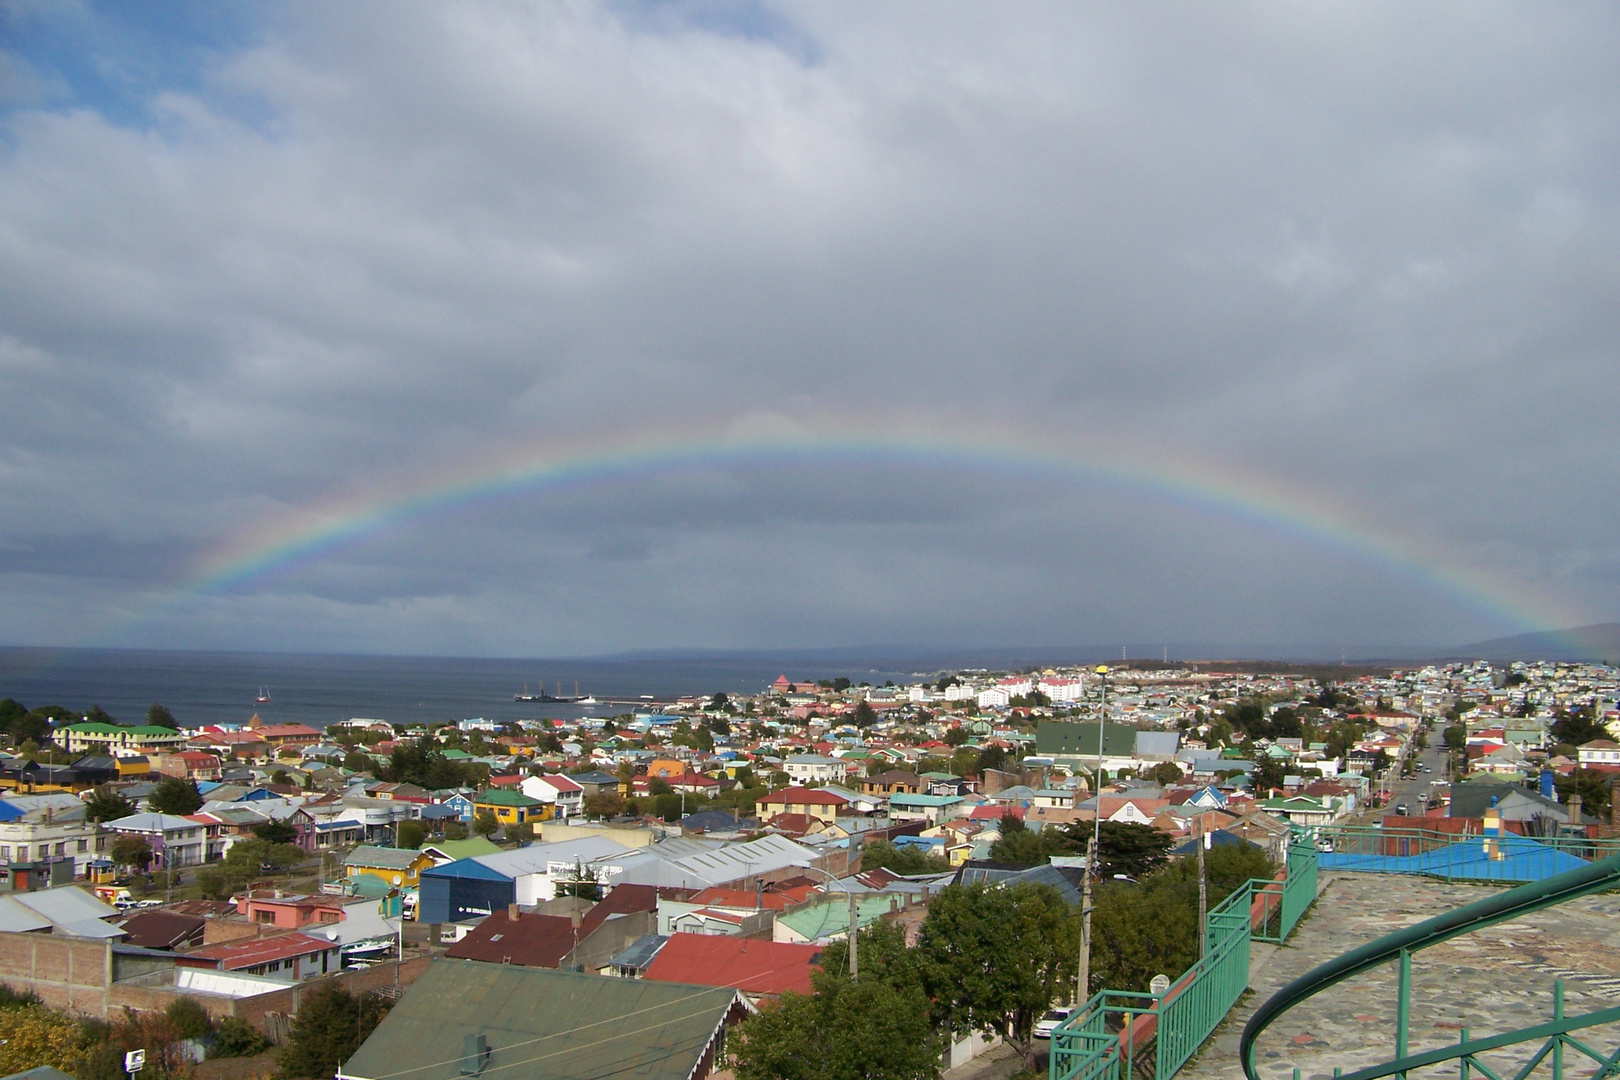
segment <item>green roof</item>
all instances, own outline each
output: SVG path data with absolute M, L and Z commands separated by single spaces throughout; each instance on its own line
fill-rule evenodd
M 369 1080 L 403 1076 L 413 1080 L 463 1080 L 461 1057 L 466 1037 L 482 1035 L 491 1053 L 482 1074 L 495 1077 L 545 1076 L 546 1080 L 689 1080 L 736 1002 L 736 991 L 646 980 L 624 979 L 522 966 L 440 958 L 433 961 L 340 1071 L 342 1077 Z
M 59 730 L 82 734 L 126 734 L 150 736 L 165 736 L 182 737 L 182 733 L 172 728 L 154 725 L 124 725 L 95 722 L 81 722 L 65 726 Z
M 847 933 L 849 916 L 847 898 L 836 894 L 833 898 L 803 905 L 777 916 L 777 920 L 808 940 L 813 942 L 829 936 Z M 892 895 L 879 893 L 857 898 L 857 926 L 862 927 L 873 925 L 891 911 Z
M 500 789 L 491 789 L 475 797 L 475 804 L 524 808 L 535 806 L 544 805 L 543 801 L 525 795 L 520 791 Z
M 361 874 L 353 877 L 344 879 L 344 884 L 350 894 L 371 899 L 380 899 L 392 891 L 392 886 L 381 878 L 371 874 Z
M 477 856 L 496 854 L 504 850 L 487 838 L 475 836 L 460 840 L 440 840 L 423 843 L 423 850 L 432 849 L 454 860 L 458 860 Z
M 1094 756 L 1098 753 L 1098 722 L 1077 723 L 1044 721 L 1037 726 L 1036 749 L 1039 755 Z M 1134 754 L 1137 728 L 1109 723 L 1103 735 L 1103 756 L 1129 757 Z
M 345 866 L 395 870 L 408 870 L 422 854 L 419 850 L 390 848 L 363 845 L 358 847 L 345 858 Z

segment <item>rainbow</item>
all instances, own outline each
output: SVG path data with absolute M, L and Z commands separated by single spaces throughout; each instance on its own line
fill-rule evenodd
M 731 429 L 653 431 L 589 442 L 544 441 L 521 445 L 434 473 L 405 476 L 387 484 L 326 499 L 255 524 L 208 554 L 170 601 L 243 593 L 298 566 L 359 546 L 421 521 L 512 498 L 595 488 L 650 477 L 709 469 L 768 469 L 810 465 L 831 468 L 887 467 L 1025 478 L 1068 486 L 1097 485 L 1254 527 L 1412 580 L 1517 631 L 1570 627 L 1594 620 L 1522 582 L 1465 563 L 1396 529 L 1377 527 L 1370 516 L 1289 487 L 1275 478 L 1239 472 L 1211 461 L 1178 458 L 1132 446 L 1127 454 L 1088 444 L 1072 435 L 958 424 L 942 434 L 938 426 L 859 418 L 800 424 L 764 417 Z

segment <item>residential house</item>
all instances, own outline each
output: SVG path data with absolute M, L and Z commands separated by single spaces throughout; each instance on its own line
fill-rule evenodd
M 849 764 L 841 759 L 814 754 L 789 755 L 783 762 L 783 769 L 796 784 L 843 783 L 847 776 Z
M 421 872 L 434 865 L 434 858 L 426 852 L 418 850 L 360 846 L 344 859 L 345 876 L 352 879 L 364 876 L 371 877 L 391 887 L 412 888 L 419 886 Z
M 549 804 L 554 809 L 542 820 L 553 819 L 569 820 L 581 814 L 584 788 L 569 777 L 561 774 L 540 774 L 529 776 L 523 779 L 520 786 L 521 793 L 544 804 Z
M 556 811 L 555 805 L 546 803 L 515 790 L 489 789 L 479 794 L 475 799 L 475 816 L 478 812 L 489 811 L 502 825 L 512 825 L 549 820 Z
M 176 966 L 237 972 L 290 982 L 337 972 L 342 969 L 340 944 L 333 940 L 293 932 L 278 935 L 221 943 L 177 955 Z
M 445 952 L 445 957 L 546 968 L 570 967 L 594 972 L 606 967 L 617 953 L 654 928 L 659 901 L 658 890 L 644 886 L 627 885 L 616 887 L 599 903 L 579 898 L 566 898 L 578 907 L 568 914 L 545 914 L 522 910 L 515 902 L 485 918 Z
M 152 854 L 152 867 L 159 869 L 197 865 L 207 861 L 207 826 L 188 817 L 155 813 L 140 813 L 104 823 L 103 829 L 116 834 L 140 836 L 145 839 Z
M 70 754 L 94 753 L 117 756 L 121 753 L 140 753 L 150 750 L 159 751 L 182 748 L 187 736 L 172 728 L 150 725 L 123 725 L 93 722 L 81 722 L 56 729 L 52 734 L 52 739 Z
M 702 990 L 653 980 L 613 978 L 543 968 L 443 958 L 429 966 L 360 1048 L 337 1072 L 345 1080 L 385 1080 L 407 1074 L 414 1080 L 464 1080 L 487 1073 L 495 1077 L 543 1072 L 547 1080 L 707 1080 L 722 1064 L 725 1029 L 747 1013 L 738 992 L 728 988 Z
M 756 805 L 760 814 L 768 819 L 782 813 L 793 814 L 803 814 L 827 823 L 834 823 L 840 811 L 847 803 L 846 799 L 830 792 L 796 786 L 780 789 L 757 800 Z
M 886 796 L 898 793 L 916 794 L 922 791 L 922 781 L 917 774 L 903 770 L 888 770 L 861 779 L 859 785 L 861 793 L 870 796 Z
M 889 817 L 895 822 L 926 821 L 930 826 L 937 825 L 942 821 L 955 816 L 964 805 L 964 799 L 959 795 L 928 795 L 896 794 L 889 799 Z
M 31 796 L 16 796 L 0 801 L 0 861 L 7 863 L 28 863 L 34 860 L 72 858 L 76 877 L 86 875 L 91 861 L 103 857 L 109 842 L 107 836 L 86 818 L 85 805 L 74 796 L 61 793 Z
M 813 944 L 752 940 L 726 936 L 679 933 L 671 934 L 644 971 L 644 979 L 689 985 L 730 987 L 743 993 L 751 1001 L 772 1000 L 787 992 L 809 994 L 822 951 L 821 946 Z

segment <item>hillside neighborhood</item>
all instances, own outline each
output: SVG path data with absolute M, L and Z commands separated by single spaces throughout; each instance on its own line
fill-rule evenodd
M 501 726 L 470 718 L 425 727 L 359 717 L 321 731 L 289 723 L 180 724 L 159 704 L 137 725 L 0 700 L 9 749 L 0 756 L 0 984 L 60 1014 L 113 1023 L 200 1006 L 206 1047 L 297 1050 L 301 1031 L 338 998 L 372 1011 L 337 1059 L 283 1073 L 384 1078 L 427 1056 L 445 1078 L 476 1075 L 517 1046 L 548 1040 L 547 1071 L 583 1079 L 608 1071 L 690 1080 L 730 1067 L 744 1080 L 769 1075 L 764 1046 L 818 1020 L 805 1010 L 876 978 L 890 997 L 862 1007 L 876 1016 L 932 986 L 900 1074 L 947 1071 L 999 1046 L 1039 1056 L 1041 1016 L 1074 1001 L 1076 912 L 1090 889 L 1112 940 L 1137 935 L 1147 959 L 1099 944 L 1090 983 L 1138 989 L 1193 962 L 1197 945 L 1139 920 L 1192 901 L 1160 885 L 1196 863 L 1213 892 L 1284 865 L 1290 845 L 1337 828 L 1394 838 L 1452 834 L 1615 836 L 1618 673 L 1600 665 L 1462 663 L 1411 670 L 1356 673 L 1123 668 L 947 673 L 907 687 L 781 678 L 755 695 L 693 697 L 610 716 L 563 715 Z M 962 905 L 1046 928 L 1023 938 L 974 943 L 991 957 L 1046 955 L 1020 1003 L 940 1005 L 937 966 L 965 948 L 951 913 Z M 648 1042 L 647 1016 L 670 1018 Z M 1421 755 L 1445 751 L 1438 775 Z

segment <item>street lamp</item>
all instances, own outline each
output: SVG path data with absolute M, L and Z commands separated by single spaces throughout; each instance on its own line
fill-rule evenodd
M 1077 976 L 1076 1007 L 1083 1006 L 1089 998 L 1089 977 L 1091 942 L 1092 890 L 1098 853 L 1101 804 L 1101 779 L 1104 751 L 1104 736 L 1107 722 L 1106 703 L 1106 679 L 1109 668 L 1100 665 L 1096 670 L 1102 681 L 1097 757 L 1093 778 L 1095 804 L 1092 831 L 1088 842 L 1086 863 L 1082 880 L 1082 932 Z

